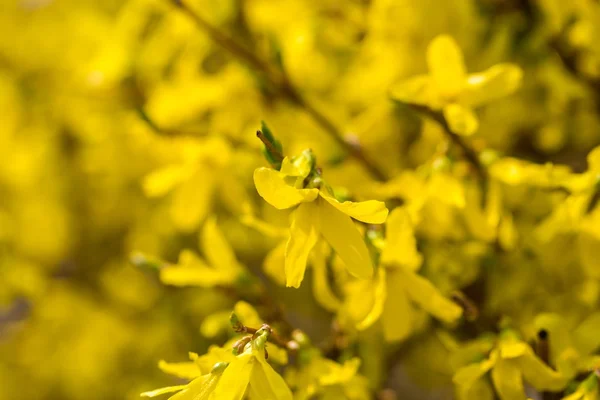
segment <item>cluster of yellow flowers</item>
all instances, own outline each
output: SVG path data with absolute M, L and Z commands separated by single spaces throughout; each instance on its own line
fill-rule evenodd
M 0 400 L 137 398 L 163 396 L 172 400 L 334 400 L 455 398 L 459 400 L 592 400 L 600 398 L 600 53 L 596 40 L 600 6 L 596 0 L 425 0 L 315 1 L 304 0 L 10 0 L 0 7 L 0 237 Z M 188 362 L 175 361 L 192 348 Z

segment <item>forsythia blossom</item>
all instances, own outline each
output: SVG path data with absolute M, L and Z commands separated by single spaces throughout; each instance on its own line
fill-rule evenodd
M 376 201 L 354 202 L 349 201 L 339 202 L 318 176 L 308 187 L 305 183 L 314 166 L 310 155 L 304 154 L 292 160 L 285 158 L 280 171 L 269 168 L 258 168 L 254 174 L 254 180 L 258 193 L 270 204 L 278 209 L 286 209 L 296 207 L 293 212 L 289 238 L 285 250 L 285 269 L 287 286 L 299 287 L 303 279 L 309 254 L 320 237 L 324 238 L 342 259 L 350 273 L 358 277 L 367 278 L 372 276 L 373 268 L 368 249 L 358 229 L 353 225 L 352 218 L 370 224 L 382 224 L 389 213 L 383 202 Z
M 522 75 L 521 69 L 513 64 L 498 64 L 481 73 L 467 75 L 462 53 L 454 39 L 447 35 L 440 35 L 431 42 L 427 50 L 427 63 L 430 71 L 430 75 L 421 75 L 395 85 L 391 90 L 391 97 L 402 102 L 426 106 L 443 112 L 445 118 L 453 132 L 462 135 L 472 135 L 477 131 L 479 123 L 473 108 L 510 94 L 520 86 Z

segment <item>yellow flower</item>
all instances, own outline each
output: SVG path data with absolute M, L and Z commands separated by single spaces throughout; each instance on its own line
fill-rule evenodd
M 172 400 L 208 400 L 216 388 L 218 383 L 222 376 L 223 372 L 229 364 L 222 362 L 215 365 L 210 373 L 199 376 L 186 385 L 173 386 L 142 393 L 141 397 L 153 397 L 168 393 L 179 392 L 171 397 L 168 397 Z
M 433 39 L 427 50 L 427 62 L 429 70 L 429 75 L 420 75 L 395 85 L 391 90 L 391 95 L 393 99 L 408 103 L 427 106 L 435 110 L 441 110 L 452 131 L 462 135 L 471 135 L 477 131 L 479 122 L 472 108 L 482 105 L 491 101 L 508 95 L 515 91 L 520 85 L 522 77 L 522 70 L 514 64 L 505 63 L 496 65 L 483 72 L 468 75 L 465 66 L 462 52 L 452 37 L 447 35 L 440 35 Z
M 160 278 L 163 283 L 176 286 L 189 286 L 212 287 L 219 285 L 232 286 L 245 274 L 245 267 L 239 263 L 232 249 L 217 226 L 215 218 L 210 218 L 206 222 L 201 233 L 199 243 L 209 264 L 189 250 L 184 250 L 180 253 L 177 265 L 168 265 L 160 270 Z
M 353 358 L 341 364 L 323 357 L 319 354 L 314 354 L 306 363 L 296 368 L 289 369 L 286 375 L 287 381 L 292 382 L 292 386 L 297 389 L 294 396 L 295 400 L 303 400 L 315 398 L 332 399 L 367 399 L 371 398 L 366 378 L 358 374 L 358 369 L 361 363 L 358 358 Z
M 237 356 L 224 371 L 220 380 L 214 391 L 214 399 L 223 400 L 241 400 L 248 391 L 251 398 L 265 400 L 292 400 L 292 393 L 282 377 L 272 368 L 265 358 L 265 347 L 269 334 L 268 329 L 262 328 L 255 334 L 255 338 L 246 345 L 244 352 Z
M 246 215 L 242 218 L 242 222 L 248 226 L 252 227 L 267 237 L 271 237 L 282 240 L 265 256 L 263 263 L 263 269 L 266 274 L 278 284 L 282 286 L 286 285 L 285 266 L 285 250 L 289 234 L 289 230 L 279 228 L 258 220 L 253 215 Z M 322 307 L 331 312 L 335 312 L 340 308 L 341 304 L 331 289 L 327 269 L 328 261 L 331 251 L 326 243 L 318 243 L 315 248 L 312 254 L 313 282 L 313 292 L 315 299 Z
M 462 316 L 462 308 L 442 295 L 431 282 L 417 273 L 422 263 L 422 256 L 417 250 L 413 227 L 407 210 L 401 207 L 393 210 L 386 224 L 387 236 L 385 243 L 379 244 L 381 252 L 380 267 L 374 280 L 350 292 L 346 300 L 345 309 L 355 322 L 358 330 L 364 330 L 381 318 L 382 320 L 384 337 L 389 341 L 403 340 L 412 333 L 419 320 L 416 307 L 447 323 L 454 323 Z
M 561 400 L 597 400 L 600 398 L 599 393 L 598 377 L 595 373 L 591 373 L 577 388 L 574 392 L 567 396 Z
M 234 212 L 239 212 L 249 205 L 245 189 L 232 169 L 233 161 L 236 157 L 227 141 L 221 137 L 210 137 L 196 140 L 186 139 L 180 139 L 181 143 L 177 142 L 181 154 L 175 162 L 153 171 L 144 178 L 142 184 L 145 194 L 149 197 L 163 197 L 170 193 L 170 211 L 172 220 L 178 229 L 185 232 L 193 232 L 211 211 L 214 198 L 217 194 L 222 203 Z
M 268 168 L 258 168 L 254 173 L 254 180 L 258 193 L 270 204 L 279 210 L 298 206 L 293 212 L 289 238 L 285 250 L 286 286 L 299 287 L 303 279 L 309 254 L 321 236 L 325 239 L 342 259 L 350 273 L 361 278 L 368 278 L 372 276 L 373 268 L 368 250 L 359 231 L 352 222 L 352 218 L 369 224 L 380 224 L 385 221 L 388 211 L 383 202 L 376 201 L 354 202 L 349 201 L 341 202 L 335 199 L 330 190 L 323 185 L 319 188 L 313 187 L 305 188 L 304 182 L 312 169 L 304 156 L 291 160 L 287 157 L 283 160 L 281 172 Z
M 576 326 L 572 326 L 567 319 L 557 314 L 551 313 L 544 313 L 537 316 L 534 323 L 537 331 L 545 330 L 549 334 L 549 352 L 551 361 L 562 374 L 570 378 L 574 378 L 578 373 L 582 373 L 597 368 L 600 364 L 600 356 L 594 354 L 600 346 L 600 336 L 597 334 L 600 329 L 600 312 L 595 312 L 586 317 L 583 321 L 579 322 Z
M 501 400 L 526 400 L 524 380 L 536 389 L 542 391 L 558 391 L 564 389 L 568 380 L 564 375 L 552 369 L 537 357 L 529 345 L 515 337 L 512 332 L 505 332 L 499 340 L 496 346 L 491 352 L 489 358 L 481 362 L 468 365 L 459 369 L 452 379 L 457 387 L 457 399 L 494 399 L 493 394 L 488 382 L 482 378 L 490 371 L 492 382 L 498 395 Z M 485 397 L 480 394 L 486 393 Z

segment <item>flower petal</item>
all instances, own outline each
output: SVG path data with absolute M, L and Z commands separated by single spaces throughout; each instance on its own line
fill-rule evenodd
M 239 263 L 232 248 L 225 238 L 222 232 L 217 225 L 215 217 L 212 217 L 207 219 L 203 227 L 202 232 L 199 238 L 199 246 L 202 250 L 210 265 L 217 269 L 238 271 L 244 268 Z
M 184 250 L 180 253 L 179 262 L 177 265 L 165 267 L 160 270 L 160 278 L 163 283 L 176 286 L 189 286 L 212 287 L 221 284 L 227 284 L 233 282 L 236 276 L 229 271 L 219 271 L 209 267 L 199 258 L 192 252 L 188 250 Z
M 526 400 L 527 398 L 524 387 L 521 373 L 515 360 L 509 359 L 510 360 L 500 358 L 492 369 L 491 376 L 498 395 L 501 400 Z
M 312 263 L 313 273 L 313 291 L 315 299 L 322 307 L 331 312 L 337 311 L 341 307 L 341 302 L 332 291 L 329 284 L 329 280 L 327 272 L 327 259 L 329 255 L 328 249 L 325 243 L 319 243 L 316 247 L 313 253 Z
M 145 194 L 149 197 L 158 197 L 163 196 L 170 192 L 173 188 L 189 178 L 193 171 L 189 166 L 183 165 L 172 165 L 154 171 L 147 175 L 142 182 L 142 186 Z
M 248 386 L 254 365 L 253 363 L 254 355 L 249 352 L 237 356 L 236 359 L 229 364 L 223 373 L 214 391 L 213 395 L 215 399 L 224 400 L 242 400 Z
M 285 254 L 285 264 L 286 286 L 291 287 L 299 287 L 303 279 L 306 268 L 308 255 L 317 242 L 318 236 L 318 209 L 315 203 L 307 203 L 299 206 L 293 213 L 289 239 L 286 245 Z
M 159 369 L 164 372 L 168 374 L 176 376 L 183 379 L 194 379 L 202 375 L 202 374 L 198 366 L 195 362 L 189 362 L 169 363 L 163 360 L 161 360 L 158 365 Z
M 378 270 L 376 282 L 374 289 L 374 298 L 373 305 L 370 311 L 363 320 L 358 323 L 356 327 L 359 330 L 364 330 L 368 328 L 374 324 L 380 317 L 382 315 L 387 296 L 386 289 L 386 273 L 385 268 L 379 268 Z
M 436 91 L 433 79 L 427 75 L 420 75 L 398 83 L 393 85 L 390 91 L 390 97 L 395 100 L 405 103 L 428 106 L 435 108 L 439 107 L 439 97 Z
M 430 73 L 439 91 L 445 96 L 450 97 L 458 95 L 463 89 L 466 82 L 466 70 L 462 52 L 455 40 L 450 35 L 438 35 L 429 45 L 427 51 L 427 62 Z
M 535 388 L 541 391 L 545 390 L 552 391 L 559 391 L 565 388 L 568 381 L 564 375 L 556 371 L 551 368 L 533 353 L 532 349 L 528 347 L 526 352 L 522 356 L 517 359 L 517 361 L 523 374 L 524 379 Z
M 264 357 L 259 356 L 255 358 L 260 362 L 254 366 L 250 380 L 250 391 L 254 394 L 253 398 L 263 400 L 292 400 L 292 393 L 282 377 L 274 370 L 264 358 Z
M 142 397 L 155 397 L 163 394 L 170 393 L 183 390 L 188 386 L 186 385 L 180 385 L 178 386 L 174 386 L 166 387 L 150 391 L 144 392 L 139 395 Z
M 385 222 L 388 214 L 388 210 L 386 207 L 384 202 L 372 200 L 361 202 L 344 201 L 342 204 L 332 196 L 324 191 L 320 191 L 318 194 L 330 204 L 347 215 L 355 219 L 366 223 L 375 224 L 381 224 Z
M 168 400 L 208 400 L 219 382 L 221 376 L 216 374 L 211 373 L 197 378 L 188 384 L 186 389 L 178 393 Z
M 472 135 L 479 129 L 479 123 L 477 118 L 472 109 L 457 103 L 453 103 L 446 105 L 443 109 L 443 113 L 451 131 L 459 135 L 466 136 Z
M 304 202 L 310 202 L 316 199 L 319 189 L 297 189 L 291 186 L 286 183 L 283 176 L 276 170 L 268 168 L 257 168 L 254 173 L 254 182 L 259 195 L 266 201 L 274 207 L 278 209 L 286 209 Z
M 319 228 L 322 235 L 336 252 L 350 273 L 355 276 L 363 279 L 370 278 L 373 274 L 373 268 L 370 255 L 363 238 L 349 216 L 332 206 L 329 202 L 322 200 L 318 202 Z
M 466 105 L 473 106 L 481 105 L 509 95 L 516 91 L 521 84 L 523 73 L 520 67 L 514 64 L 506 63 L 498 64 L 481 73 L 468 75 L 465 91 L 461 97 L 461 102 Z
M 425 278 L 411 271 L 402 271 L 403 283 L 405 289 L 410 299 L 434 317 L 447 323 L 455 323 L 462 315 L 462 308 L 452 301 L 443 296 L 433 284 Z
M 600 335 L 597 334 L 600 332 L 600 312 L 595 312 L 586 318 L 582 323 L 578 325 L 573 334 L 573 341 L 578 351 L 582 354 L 590 354 L 600 347 Z
M 287 241 L 282 241 L 273 249 L 267 254 L 263 262 L 263 270 L 267 276 L 268 276 L 276 283 L 281 286 L 285 286 L 286 282 L 285 263 L 285 252 L 287 245 Z
M 206 216 L 212 203 L 213 195 L 216 182 L 216 175 L 211 173 L 205 173 L 205 171 L 199 171 L 189 179 L 181 184 L 173 193 L 171 203 L 171 216 L 176 227 L 185 232 L 191 232 L 195 230 L 199 224 Z
M 458 386 L 465 391 L 473 385 L 476 381 L 487 373 L 495 364 L 495 359 L 489 359 L 482 362 L 468 365 L 459 369 L 453 377 L 454 384 Z
M 414 320 L 415 319 L 413 307 L 410 303 L 402 282 L 403 276 L 395 270 L 387 273 L 386 282 L 387 287 L 386 290 L 387 296 L 382 315 L 383 329 L 384 337 L 386 341 L 400 341 L 406 339 L 412 332 Z
M 381 254 L 381 263 L 387 266 L 399 266 L 404 267 L 412 271 L 416 271 L 422 265 L 423 256 L 418 252 L 414 230 L 408 211 L 402 207 L 398 207 L 391 212 L 386 224 L 386 244 Z

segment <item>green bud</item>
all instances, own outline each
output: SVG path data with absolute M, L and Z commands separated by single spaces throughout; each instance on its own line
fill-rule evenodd
M 219 375 L 223 373 L 225 369 L 229 366 L 229 363 L 227 362 L 217 362 L 213 367 L 211 370 L 211 374 L 214 374 Z
M 230 316 L 230 322 L 231 326 L 234 331 L 239 332 L 243 331 L 244 326 L 239 319 L 235 312 L 232 312 Z

